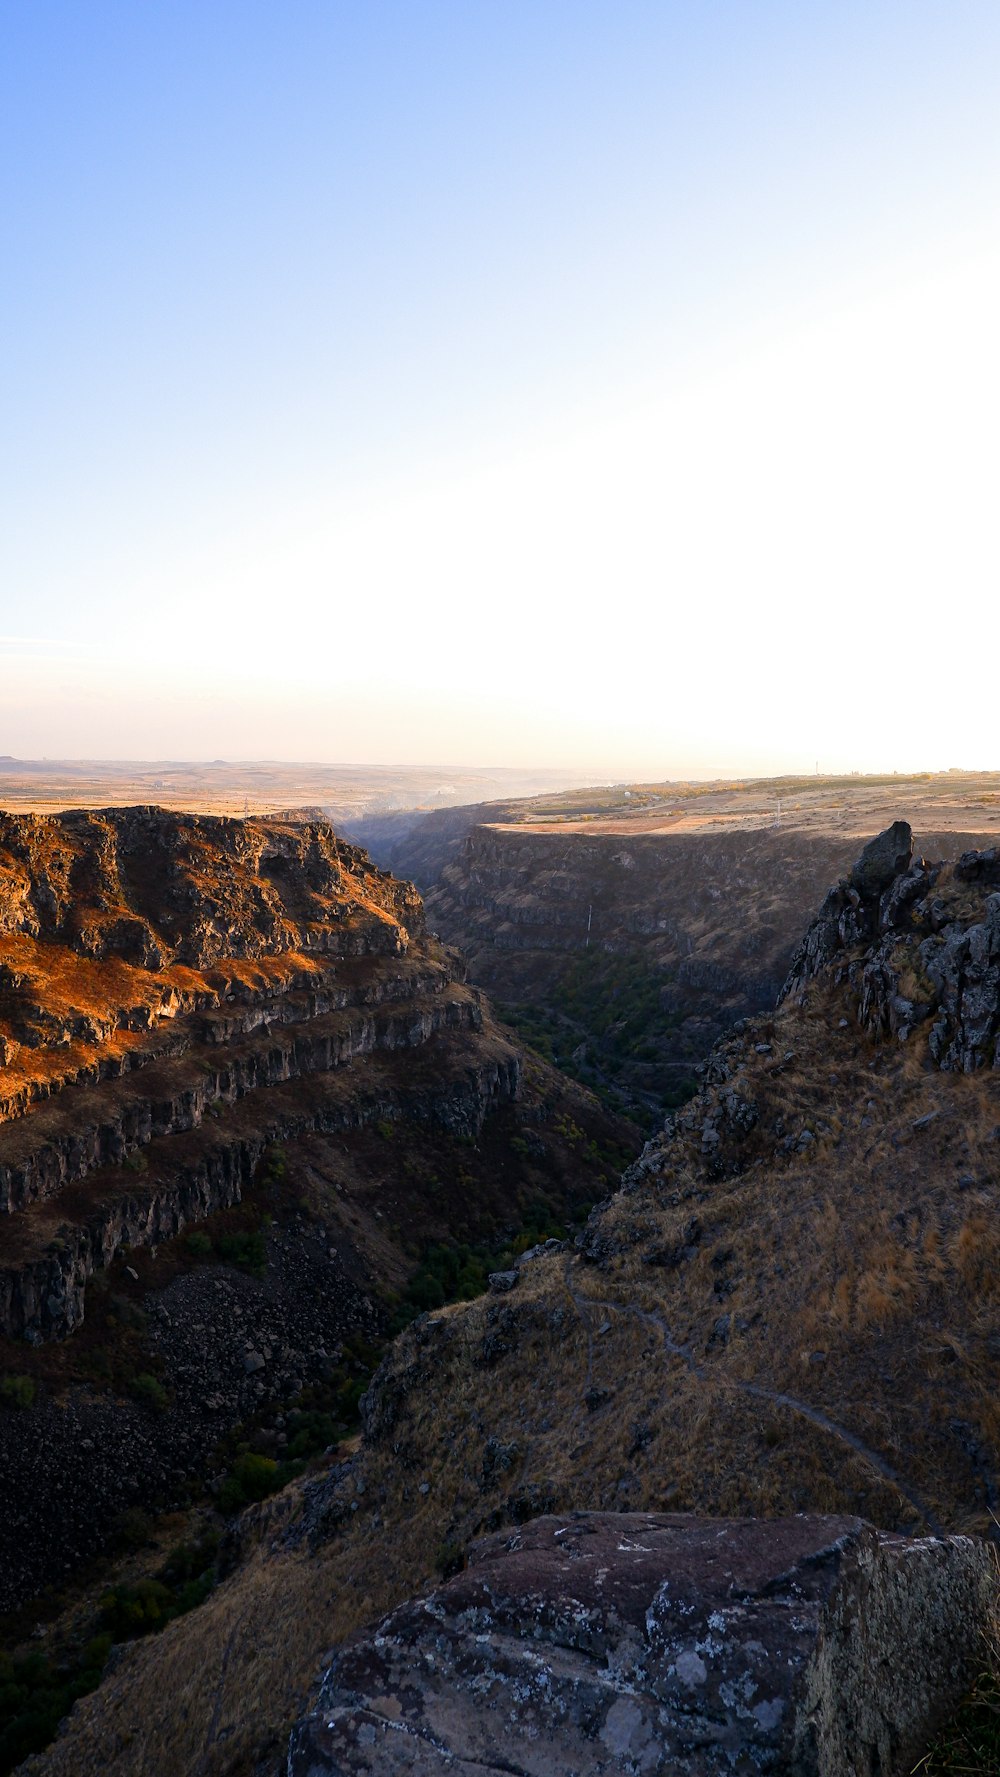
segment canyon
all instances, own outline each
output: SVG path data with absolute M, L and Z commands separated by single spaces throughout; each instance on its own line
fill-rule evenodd
M 938 857 L 1000 838 L 1000 781 L 995 776 L 947 773 L 913 778 L 749 781 L 725 785 L 633 785 L 424 812 L 374 813 L 349 828 L 383 865 L 415 881 L 425 899 L 428 923 L 465 956 L 470 972 L 521 1036 L 650 1132 L 693 1093 L 706 1056 L 734 1020 L 773 1007 L 799 936 L 830 883 L 849 870 L 861 843 L 897 812 L 908 814 L 922 849 Z
M 726 1634 L 710 1625 L 712 1576 L 701 1568 L 692 1608 L 705 1610 L 710 1636 L 616 1687 L 597 1674 L 591 1650 L 605 1644 L 613 1661 L 641 1661 L 657 1588 L 685 1571 L 681 1553 L 657 1567 L 662 1539 L 723 1535 L 725 1525 L 762 1525 L 762 1573 L 793 1587 L 794 1561 L 780 1562 L 780 1523 L 815 1524 L 816 1549 L 858 1550 L 816 1604 L 846 1623 L 877 1547 L 910 1576 L 976 1571 L 987 1585 L 965 1620 L 983 1623 L 994 1607 L 986 1550 L 1000 1506 L 1000 1435 L 993 1383 L 1000 1332 L 996 1220 L 1000 1187 L 1000 849 L 987 843 L 931 854 L 900 817 L 864 846 L 817 901 L 790 951 L 776 1005 L 740 1017 L 708 1054 L 699 1084 L 591 1212 L 580 1233 L 542 1239 L 495 1271 L 478 1297 L 421 1313 L 386 1349 L 361 1401 L 362 1437 L 237 1520 L 227 1572 L 195 1611 L 122 1651 L 101 1688 L 78 1703 L 65 1730 L 36 1767 L 48 1777 L 202 1771 L 238 1776 L 282 1768 L 292 1725 L 292 1769 L 380 1769 L 369 1749 L 388 1733 L 399 1768 L 422 1769 L 423 1720 L 456 1757 L 494 1768 L 476 1737 L 474 1700 L 489 1685 L 490 1708 L 529 1698 L 530 1680 L 594 1698 L 591 1725 L 557 1710 L 561 1753 L 583 1769 L 597 1734 L 610 1771 L 657 1767 L 651 1708 L 663 1728 L 677 1671 L 719 1670 L 719 1709 L 733 1711 Z M 872 1768 L 901 1773 L 934 1711 L 915 1722 L 887 1693 L 882 1719 L 871 1724 Z M 600 1553 L 620 1614 L 600 1615 L 584 1567 L 543 1560 L 544 1540 L 564 1533 Z M 741 1728 L 740 1751 L 756 1769 L 753 1739 L 799 1719 L 802 1689 Z M 962 1617 L 959 1581 L 917 1608 L 921 1634 Z M 506 1679 L 465 1637 L 485 1610 L 510 1664 Z M 442 1692 L 409 1661 L 428 1624 L 450 1679 Z M 536 1724 L 516 1712 L 503 1731 L 529 1771 Z M 803 1675 L 835 1745 L 837 1693 Z M 837 1751 L 805 1768 L 838 1774 L 852 1768 Z M 628 1543 L 647 1545 L 633 1582 Z

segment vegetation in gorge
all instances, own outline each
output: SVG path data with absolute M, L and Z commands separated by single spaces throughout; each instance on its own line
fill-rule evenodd
M 0 1654 L 0 1774 L 4 1777 L 30 1754 L 45 1747 L 76 1700 L 96 1688 L 101 1679 L 113 1639 L 107 1632 L 91 1637 L 79 1652 L 50 1657 L 40 1652 L 27 1652 L 16 1655 Z
M 690 1073 L 674 1070 L 665 1076 L 661 1064 L 666 1039 L 683 1025 L 686 1014 L 681 994 L 665 972 L 651 968 L 648 957 L 637 952 L 609 952 L 594 946 L 568 958 L 547 989 L 545 1002 L 508 1003 L 498 1008 L 503 1019 L 542 1056 L 594 1091 L 614 1113 L 629 1116 L 648 1131 L 662 1122 L 662 1108 L 675 1109 L 688 1100 L 698 1087 L 694 1072 L 697 1057 L 692 1053 Z

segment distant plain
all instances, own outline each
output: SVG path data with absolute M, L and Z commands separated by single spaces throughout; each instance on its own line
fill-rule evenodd
M 482 804 L 482 821 L 528 825 L 541 831 L 616 835 L 727 832 L 777 827 L 820 836 L 864 837 L 900 817 L 911 821 L 919 845 L 920 831 L 1000 832 L 1000 771 L 792 777 L 586 784 L 579 775 L 557 769 L 215 761 L 168 762 L 20 760 L 0 757 L 0 809 L 47 814 L 65 809 L 148 804 L 230 816 L 310 812 L 347 825 L 373 815 Z

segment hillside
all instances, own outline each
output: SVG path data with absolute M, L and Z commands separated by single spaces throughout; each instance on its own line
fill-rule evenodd
M 490 1262 L 585 1213 L 637 1147 L 634 1134 L 500 1030 L 452 957 L 426 935 L 420 898 L 320 823 L 244 822 L 140 808 L 50 818 L 0 815 L 0 1612 L 23 1610 L 44 1588 L 75 1583 L 101 1551 L 120 1551 L 140 1520 L 225 1495 L 239 1504 L 239 1474 L 266 1491 L 353 1428 L 357 1400 L 389 1330 L 426 1306 L 481 1288 Z
M 431 812 L 373 816 L 352 828 L 380 861 L 415 881 L 424 893 L 430 925 L 467 957 L 471 978 L 484 987 L 519 1034 L 614 1106 L 654 1128 L 694 1090 L 699 1065 L 734 1020 L 772 1007 L 799 935 L 829 881 L 848 869 L 861 843 L 901 807 L 933 856 L 988 843 L 1000 830 L 1000 779 L 947 772 L 913 778 L 764 780 L 725 785 L 635 785 Z
M 1000 854 L 992 849 L 933 865 L 911 864 L 909 830 L 900 824 L 830 893 L 800 947 L 778 1010 L 747 1021 L 714 1051 L 704 1087 L 626 1174 L 621 1189 L 595 1210 L 579 1242 L 528 1256 L 478 1300 L 421 1318 L 392 1346 L 363 1402 L 365 1438 L 358 1454 L 244 1523 L 241 1565 L 194 1614 L 124 1655 L 101 1691 L 78 1706 L 67 1734 L 38 1767 L 50 1776 L 263 1771 L 275 1765 L 330 1646 L 459 1565 L 471 1538 L 552 1512 L 695 1512 L 735 1518 L 814 1512 L 858 1515 L 888 1531 L 959 1530 L 991 1536 L 999 1508 L 1000 1433 L 994 1383 L 1000 1328 L 996 1229 L 1000 1176 Z

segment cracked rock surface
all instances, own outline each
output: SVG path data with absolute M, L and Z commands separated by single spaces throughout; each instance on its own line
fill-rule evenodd
M 288 1777 L 359 1774 L 506 1773 L 518 1777 L 601 1777 L 612 1773 L 696 1777 L 767 1772 L 826 1777 L 909 1772 L 941 1716 L 959 1699 L 977 1667 L 978 1635 L 994 1600 L 995 1580 L 988 1549 L 971 1539 L 915 1540 L 884 1535 L 855 1518 L 806 1515 L 780 1520 L 715 1520 L 680 1514 L 594 1512 L 545 1517 L 474 1545 L 467 1570 L 426 1597 L 405 1605 L 339 1651 L 323 1682 L 318 1711 L 292 1732 Z

